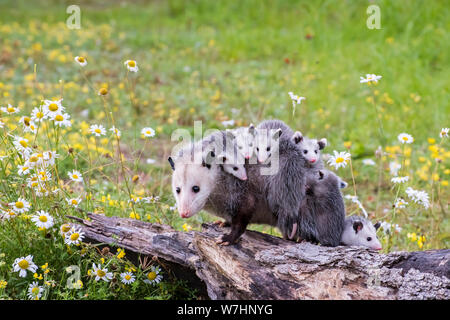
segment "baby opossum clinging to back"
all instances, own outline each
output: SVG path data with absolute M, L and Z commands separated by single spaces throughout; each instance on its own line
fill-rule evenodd
M 327 139 L 323 138 L 319 140 L 315 139 L 310 139 L 303 136 L 301 132 L 297 131 L 292 136 L 293 142 L 299 147 L 306 161 L 307 166 L 311 168 L 322 169 L 323 167 L 323 163 L 321 157 L 320 150 L 324 149 L 327 144 Z
M 341 239 L 341 243 L 345 245 L 352 246 L 362 246 L 377 250 L 381 250 L 382 248 L 381 244 L 377 237 L 376 232 L 380 226 L 380 221 L 373 225 L 369 220 L 359 216 L 350 216 L 345 219 L 345 224 Z
M 345 207 L 343 198 L 340 189 L 344 188 L 348 185 L 332 172 L 327 170 L 313 170 L 307 173 L 305 197 L 299 212 L 298 219 L 298 238 L 312 242 L 318 242 L 323 245 L 328 246 L 338 246 L 341 240 L 341 236 L 344 229 L 345 211 Z

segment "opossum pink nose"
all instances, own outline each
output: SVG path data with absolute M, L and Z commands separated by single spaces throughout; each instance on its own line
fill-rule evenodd
M 250 159 L 250 155 L 246 154 L 248 155 L 245 155 L 245 159 Z
M 312 163 L 316 162 L 316 159 L 311 159 L 310 162 Z
M 247 180 L 247 176 L 243 176 L 242 179 L 243 180 Z
M 382 249 L 381 245 L 380 247 L 375 248 L 375 250 L 382 250 Z
M 188 218 L 190 213 L 189 211 L 182 211 L 184 212 L 180 212 L 180 216 L 183 218 Z

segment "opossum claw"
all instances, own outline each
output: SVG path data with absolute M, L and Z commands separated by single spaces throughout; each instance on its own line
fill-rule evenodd
M 297 231 L 297 227 L 298 227 L 297 223 L 295 223 L 294 222 L 293 227 L 291 234 L 290 233 L 289 238 L 291 241 L 294 237 Z
M 230 226 L 230 224 L 229 223 L 225 221 L 217 220 L 218 221 L 214 221 L 213 224 L 219 226 L 217 227 L 222 228 Z

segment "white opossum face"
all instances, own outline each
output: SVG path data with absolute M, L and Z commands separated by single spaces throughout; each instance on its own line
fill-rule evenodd
M 169 159 L 174 170 L 172 177 L 172 188 L 176 201 L 179 213 L 182 218 L 187 218 L 191 217 L 203 209 L 210 194 L 214 187 L 217 178 L 218 166 L 203 163 L 199 164 L 187 161 L 182 161 L 184 158 L 178 159 L 174 162 Z
M 252 123 L 249 127 L 241 128 L 236 129 L 233 133 L 236 146 L 239 153 L 246 159 L 250 159 L 254 153 L 255 145 L 255 128 Z
M 266 163 L 271 156 L 278 153 L 280 137 L 282 133 L 282 129 L 270 130 L 262 129 L 258 129 L 256 140 L 256 151 L 257 159 L 259 163 Z
M 377 237 L 376 232 L 380 224 L 378 223 L 374 225 L 373 224 L 358 220 L 353 222 L 353 225 L 344 230 L 343 237 L 343 242 L 348 245 L 353 245 L 367 247 L 376 250 L 381 250 L 382 248 L 381 244 Z
M 316 163 L 320 160 L 320 150 L 324 149 L 327 144 L 327 140 L 325 138 L 318 140 L 314 139 L 310 139 L 303 137 L 301 133 L 297 130 L 292 137 L 293 142 L 296 144 L 301 151 L 303 156 L 310 165 L 314 165 Z
M 217 157 L 219 162 L 219 163 L 223 163 L 222 166 L 224 171 L 235 176 L 236 177 L 241 180 L 247 180 L 247 173 L 244 164 L 245 163 L 244 159 L 240 159 L 236 161 L 233 161 L 231 157 L 228 155 L 222 154 Z M 237 158 L 241 158 L 239 153 Z

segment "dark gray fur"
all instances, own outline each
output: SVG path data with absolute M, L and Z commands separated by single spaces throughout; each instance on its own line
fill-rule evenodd
M 279 120 L 267 120 L 258 125 L 257 129 L 282 129 L 282 133 L 279 140 L 279 168 L 277 173 L 273 175 L 259 175 L 259 169 L 264 165 L 253 165 L 246 171 L 250 182 L 255 184 L 257 189 L 259 187 L 266 198 L 270 210 L 277 220 L 277 225 L 284 237 L 287 238 L 298 219 L 298 214 L 302 202 L 304 198 L 305 186 L 305 161 L 299 150 L 291 140 L 293 132 L 285 123 Z
M 306 191 L 305 198 L 300 209 L 298 219 L 298 235 L 301 239 L 322 244 L 326 246 L 338 246 L 340 242 L 342 233 L 344 229 L 345 213 L 345 207 L 343 198 L 340 189 L 340 178 L 330 171 L 326 170 L 312 170 L 308 172 L 306 180 Z M 323 173 L 322 179 L 319 172 Z

